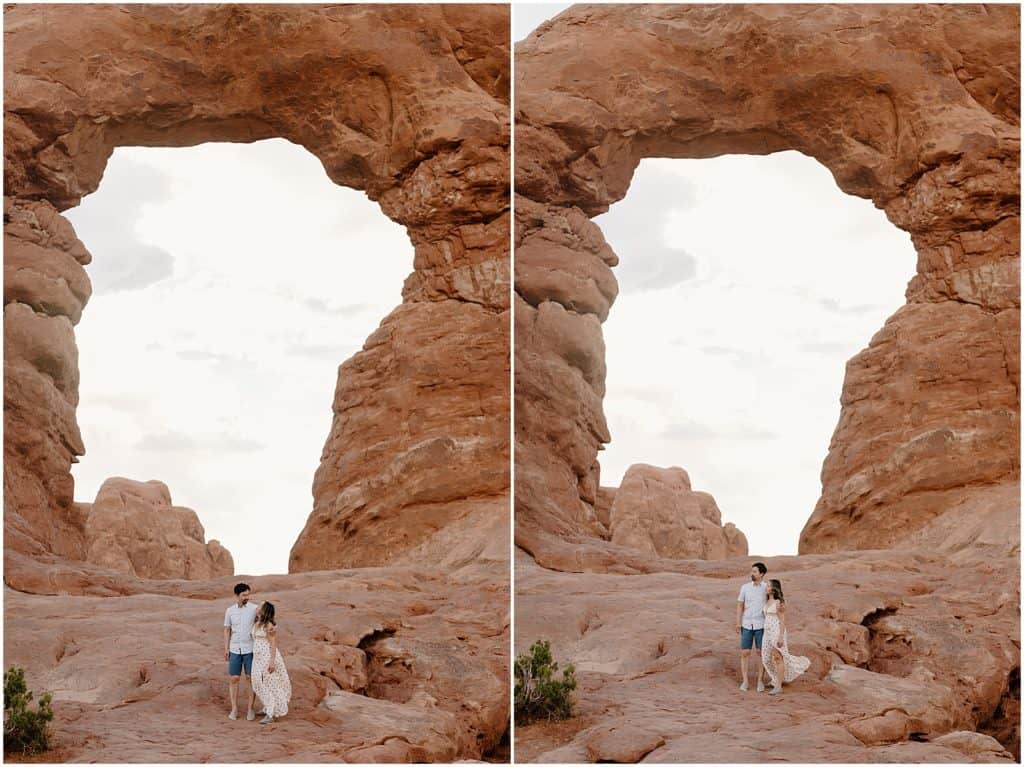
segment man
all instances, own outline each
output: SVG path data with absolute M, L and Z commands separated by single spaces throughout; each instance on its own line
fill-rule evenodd
M 253 655 L 253 644 L 252 631 L 258 608 L 250 602 L 251 591 L 247 584 L 239 583 L 234 588 L 236 603 L 226 609 L 224 621 L 224 635 L 225 657 L 229 665 L 231 711 L 228 717 L 234 721 L 238 718 L 237 703 L 240 676 L 244 672 L 247 677 L 251 675 Z M 255 717 L 255 694 L 250 681 L 250 694 L 246 719 L 252 721 Z
M 748 668 L 752 645 L 761 650 L 764 627 L 764 613 L 768 584 L 765 578 L 767 567 L 763 562 L 757 562 L 752 565 L 750 572 L 750 582 L 743 584 L 739 593 L 736 615 L 736 625 L 740 635 L 742 681 L 740 691 L 748 691 Z M 764 668 L 758 661 L 757 692 L 763 692 L 765 688 L 763 680 Z

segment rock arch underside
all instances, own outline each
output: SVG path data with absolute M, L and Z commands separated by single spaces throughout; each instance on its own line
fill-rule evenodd
M 517 652 L 539 637 L 551 639 L 558 659 L 575 663 L 580 678 L 578 716 L 560 728 L 516 728 L 516 755 L 522 761 L 1009 761 L 1019 757 L 1019 8 L 1015 6 L 686 5 L 578 6 L 543 24 L 516 47 L 515 475 Z M 622 545 L 608 531 L 609 490 L 600 487 L 599 449 L 611 439 L 603 412 L 605 365 L 601 326 L 616 298 L 615 255 L 591 219 L 626 195 L 633 172 L 644 157 L 703 158 L 729 153 L 760 154 L 796 149 L 826 165 L 843 191 L 869 199 L 910 235 L 918 254 L 917 274 L 907 286 L 905 302 L 847 366 L 839 420 L 822 469 L 822 495 L 801 533 L 798 556 L 761 557 L 787 587 L 791 649 L 812 659 L 812 669 L 776 700 L 740 692 L 734 604 L 754 558 L 682 559 Z M 765 498 L 765 513 L 783 508 L 787 499 Z
M 107 761 L 441 761 L 480 757 L 499 747 L 507 726 L 509 429 L 509 87 L 508 8 L 499 6 L 41 5 L 5 9 L 4 388 L 5 663 L 25 666 L 31 688 L 55 693 L 56 759 Z M 257 597 L 277 603 L 294 692 L 291 715 L 256 738 L 226 737 L 227 681 L 223 667 L 221 624 L 234 582 L 230 554 L 204 537 L 196 512 L 173 506 L 164 484 L 111 479 L 92 505 L 75 498 L 70 466 L 85 449 L 76 423 L 78 376 L 74 329 L 92 292 L 86 269 L 93 256 L 61 213 L 98 187 L 111 151 L 118 146 L 188 146 L 210 141 L 246 142 L 280 136 L 313 152 L 333 182 L 363 190 L 408 231 L 416 256 L 399 305 L 339 371 L 331 427 L 312 485 L 312 512 L 292 551 L 288 575 L 246 577 Z M 131 549 L 133 538 L 175 549 L 178 559 L 152 563 L 153 549 Z M 154 533 L 146 529 L 147 513 L 171 520 Z M 357 280 L 361 254 L 340 252 Z M 107 543 L 116 524 L 126 551 Z

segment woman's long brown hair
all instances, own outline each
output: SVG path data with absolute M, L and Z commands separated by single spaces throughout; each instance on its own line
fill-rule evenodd
M 263 625 L 270 624 L 276 626 L 275 615 L 275 609 L 273 604 L 269 602 L 264 602 L 261 606 L 257 614 L 256 621 L 257 625 Z

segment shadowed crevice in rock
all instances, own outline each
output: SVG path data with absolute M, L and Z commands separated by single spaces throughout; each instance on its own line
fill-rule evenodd
M 867 615 L 860 623 L 867 631 L 867 647 L 868 659 L 860 666 L 877 673 L 896 673 L 892 665 L 913 652 L 909 642 L 904 636 L 888 633 L 879 624 L 884 622 L 886 618 L 897 614 L 898 608 L 880 608 Z
M 511 763 L 511 721 L 507 724 L 499 742 L 483 753 L 481 757 L 484 761 L 507 764 Z
M 1021 757 L 1020 748 L 1020 717 L 1021 713 L 1020 700 L 1021 687 L 1020 668 L 1016 667 L 1009 674 L 1006 681 L 1006 687 L 1002 694 L 999 703 L 991 717 L 979 723 L 978 731 L 994 737 L 1009 751 L 1014 755 L 1015 759 L 1019 762 Z

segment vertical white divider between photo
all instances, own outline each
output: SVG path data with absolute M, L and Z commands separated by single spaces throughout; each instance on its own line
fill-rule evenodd
M 509 737 L 509 756 L 511 764 L 515 764 L 514 678 L 515 664 L 515 354 L 515 324 L 514 320 L 515 294 L 515 113 L 516 90 L 514 21 L 516 8 L 515 2 L 509 2 L 510 97 L 509 106 L 510 123 L 509 182 L 510 187 L 509 266 L 509 324 L 510 394 L 509 399 L 510 417 L 509 421 L 510 507 L 509 519 L 510 529 L 509 542 L 510 606 L 509 619 L 510 623 L 509 658 L 509 700 L 510 704 Z

